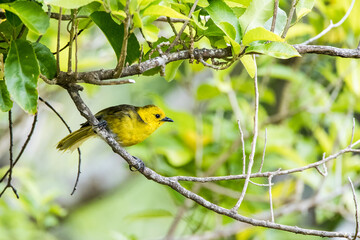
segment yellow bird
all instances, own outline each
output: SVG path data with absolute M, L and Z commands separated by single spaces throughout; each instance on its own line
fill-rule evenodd
M 120 145 L 124 147 L 131 146 L 141 142 L 149 136 L 159 127 L 165 122 L 173 122 L 173 120 L 165 116 L 165 114 L 162 109 L 154 105 L 148 105 L 141 107 L 123 104 L 121 105 L 110 107 L 100 111 L 94 116 L 99 120 L 100 124 L 105 126 L 105 128 L 113 134 L 113 136 Z M 57 149 L 66 151 L 67 150 L 73 151 L 79 147 L 83 142 L 91 137 L 96 136 L 96 134 L 93 130 L 91 125 L 87 122 L 82 124 L 82 127 L 78 130 L 68 135 L 59 142 L 57 146 Z

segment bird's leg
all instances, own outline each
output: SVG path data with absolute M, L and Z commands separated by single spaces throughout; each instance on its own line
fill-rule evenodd
M 106 120 L 100 119 L 98 124 L 96 126 L 101 129 L 105 129 L 107 126 L 108 125 Z
M 136 161 L 136 164 L 134 165 L 129 165 L 130 172 L 131 171 L 138 171 L 142 172 L 144 170 L 145 166 L 144 162 L 140 159 L 138 157 L 132 156 Z

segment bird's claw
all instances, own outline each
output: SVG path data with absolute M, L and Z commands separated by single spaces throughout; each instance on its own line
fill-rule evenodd
M 107 125 L 107 121 L 102 119 L 103 120 L 100 120 L 98 124 L 96 126 L 101 129 L 105 129 L 106 128 L 108 124 Z
M 144 170 L 145 166 L 144 162 L 140 159 L 134 156 L 131 156 L 136 160 L 136 164 L 134 165 L 129 165 L 129 167 L 130 171 L 134 171 L 132 172 L 138 171 L 142 172 Z

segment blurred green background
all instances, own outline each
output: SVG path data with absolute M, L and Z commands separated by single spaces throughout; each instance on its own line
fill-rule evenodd
M 147 180 L 141 174 L 129 171 L 125 162 L 100 139 L 93 139 L 83 144 L 80 182 L 74 195 L 70 196 L 77 174 L 77 154 L 56 152 L 55 146 L 67 133 L 66 128 L 52 111 L 40 101 L 38 122 L 32 139 L 22 158 L 14 169 L 13 182 L 20 196 L 19 201 L 9 189 L 0 201 L 0 240 L 64 239 L 73 240 L 112 239 L 161 239 L 167 234 L 171 225 L 179 212 L 183 212 L 174 236 L 186 236 L 210 232 L 233 224 L 233 220 L 213 213 L 188 201 L 169 188 Z M 239 62 L 223 72 L 204 68 L 201 64 L 184 62 L 180 66 L 173 81 L 169 82 L 158 75 L 133 77 L 135 84 L 102 87 L 85 85 L 82 97 L 94 113 L 106 107 L 121 104 L 143 105 L 154 104 L 161 106 L 174 123 L 164 125 L 145 142 L 126 149 L 132 154 L 142 159 L 147 166 L 166 176 L 184 175 L 195 176 L 240 174 L 242 170 L 242 153 L 237 119 L 240 119 L 245 135 L 245 146 L 248 157 L 252 138 L 254 94 L 253 82 Z M 356 60 L 308 54 L 299 59 L 279 60 L 263 56 L 257 57 L 260 99 L 259 120 L 260 124 L 254 171 L 258 170 L 261 161 L 265 132 L 267 128 L 267 142 L 264 172 L 299 167 L 320 160 L 324 151 L 327 156 L 346 147 L 350 141 L 353 117 L 356 119 L 355 140 L 359 139 L 360 61 Z M 291 203 L 300 203 L 315 195 L 326 197 L 347 183 L 348 176 L 356 181 L 360 169 L 359 156 L 355 154 L 347 154 L 327 164 L 329 174 L 325 179 L 314 169 L 297 174 L 274 178 L 273 194 L 274 210 Z M 275 222 L 303 227 L 337 231 L 352 231 L 354 225 L 352 193 L 348 190 L 336 197 L 299 213 L 290 211 L 277 218 Z M 291 28 L 286 39 L 291 44 L 300 43 L 315 35 L 327 27 L 330 21 L 338 22 L 350 6 L 350 1 L 336 0 L 317 1 L 314 10 L 300 23 Z M 117 58 L 100 30 L 92 26 L 79 36 L 79 71 L 114 68 Z M 195 189 L 202 197 L 229 209 L 235 204 L 242 188 L 243 181 L 226 181 L 207 184 L 183 183 L 189 189 Z M 39 95 L 50 103 L 69 124 L 72 130 L 76 130 L 84 120 L 79 114 L 67 93 L 62 88 L 39 82 Z M 346 48 L 355 48 L 358 44 L 360 29 L 357 17 L 360 10 L 360 1 L 356 3 L 349 18 L 339 27 L 334 29 L 316 43 Z M 268 188 L 250 185 L 239 213 L 248 216 L 269 212 Z M 301 235 L 242 225 L 224 239 L 305 239 Z M 19 151 L 31 127 L 32 117 L 24 113 L 18 106 L 13 108 L 14 120 L 14 152 Z M 0 113 L 0 174 L 8 169 L 9 146 L 7 113 Z M 41 41 L 55 50 L 56 21 L 51 19 L 51 26 Z M 166 35 L 172 29 L 160 22 L 161 34 Z M 65 71 L 67 51 L 63 51 L 61 66 Z M 68 41 L 64 27 L 61 41 L 63 45 Z M 209 46 L 208 42 L 200 41 L 195 47 Z M 267 179 L 256 179 L 260 183 L 267 183 Z M 283 9 L 290 9 L 285 3 L 281 2 Z M 319 239 L 313 236 L 306 239 Z

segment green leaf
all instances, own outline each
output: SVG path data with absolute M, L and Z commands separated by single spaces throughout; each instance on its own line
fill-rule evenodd
M 160 30 L 157 26 L 153 25 L 147 25 L 142 28 L 144 36 L 146 40 L 152 42 L 156 42 L 158 39 L 158 34 Z
M 238 20 L 236 16 L 229 6 L 221 0 L 215 0 L 210 2 L 209 6 L 205 8 L 209 14 L 211 18 L 218 28 L 219 28 L 224 32 L 232 46 L 235 54 L 239 54 L 241 49 L 240 45 L 241 37 L 241 28 Z
M 91 14 L 90 17 L 95 23 L 102 31 L 105 35 L 115 52 L 117 59 L 119 59 L 122 45 L 124 32 L 124 28 L 123 24 L 121 25 L 117 24 L 111 17 L 108 13 L 102 11 L 98 11 Z M 134 62 L 138 58 L 140 54 L 140 46 L 134 34 L 131 34 L 128 40 L 126 61 L 130 64 Z
M 256 53 L 263 54 L 282 59 L 286 59 L 294 57 L 300 57 L 300 55 L 295 48 L 288 44 L 283 42 L 272 42 L 270 43 L 251 46 L 250 46 L 246 49 L 246 53 Z
M 262 27 L 257 27 L 246 32 L 243 38 L 243 45 L 247 46 L 248 45 L 252 42 L 261 40 L 276 41 L 281 42 L 285 41 L 278 35 Z
M 69 9 L 73 9 L 78 8 L 82 6 L 86 5 L 94 1 L 95 0 L 47 0 L 46 3 L 52 5 Z
M 13 13 L 17 15 L 24 24 L 31 30 L 38 34 L 44 34 L 48 28 L 49 26 L 49 19 L 48 15 L 44 12 L 40 5 L 39 6 L 36 2 L 24 1 L 19 1 L 9 4 L 0 4 L 0 8 L 4 8 L 4 9 Z
M 221 93 L 219 89 L 215 86 L 208 84 L 203 84 L 198 87 L 196 96 L 197 100 L 205 100 L 213 98 L 217 96 Z
M 256 67 L 253 57 L 250 55 L 245 55 L 241 57 L 240 60 L 244 66 L 246 70 L 252 79 L 253 77 L 254 79 L 256 68 Z
M 150 15 L 151 16 L 164 16 L 168 17 L 184 19 L 188 20 L 190 19 L 186 16 L 178 12 L 171 8 L 166 6 L 156 5 L 151 5 L 144 10 L 143 15 L 144 16 Z
M 10 110 L 12 108 L 13 104 L 12 100 L 10 99 L 10 95 L 8 91 L 4 80 L 0 80 L 0 110 L 4 112 L 6 112 Z
M 43 44 L 34 42 L 33 44 L 32 42 L 32 46 L 35 52 L 40 68 L 40 72 L 49 79 L 51 79 L 55 77 L 57 72 L 56 61 L 54 56 L 50 50 L 49 48 L 44 45 Z
M 5 12 L 6 18 L 14 27 L 20 26 L 19 25 L 22 23 L 19 17 L 15 14 L 9 11 L 7 11 Z
M 83 15 L 88 16 L 99 9 L 102 5 L 100 2 L 92 2 L 86 5 L 81 7 L 78 12 L 77 15 Z
M 170 82 L 171 81 L 174 79 L 178 69 L 183 62 L 185 60 L 180 60 L 182 61 L 178 61 L 172 62 L 166 65 L 165 70 L 165 77 L 166 81 Z
M 296 5 L 296 9 L 297 21 L 298 21 L 310 12 L 311 12 L 312 9 L 314 5 L 315 1 L 316 0 L 298 0 L 297 4 Z
M 285 11 L 280 8 L 278 8 L 274 32 L 279 35 L 282 33 L 285 27 L 287 19 L 287 15 Z M 268 30 L 272 29 L 271 28 L 273 17 L 272 15 L 271 18 L 265 22 L 264 27 Z
M 240 43 L 241 37 L 241 28 L 239 22 L 231 8 L 222 1 L 220 0 L 215 0 L 211 2 L 209 6 L 205 8 L 208 13 L 213 21 L 226 35 L 234 40 L 238 43 Z
M 203 8 L 208 6 L 209 4 L 210 3 L 206 0 L 199 0 L 197 6 L 201 7 Z M 181 2 L 193 4 L 194 2 L 194 0 L 182 0 Z
M 5 62 L 5 79 L 8 90 L 13 99 L 26 111 L 32 114 L 36 113 L 37 109 L 37 101 L 38 97 L 37 88 L 37 81 L 40 73 L 39 66 L 33 48 L 29 42 L 21 39 L 16 40 L 11 42 L 11 44 L 9 52 Z
M 239 19 L 239 20 L 243 33 L 257 27 L 264 26 L 265 22 L 273 15 L 274 4 L 274 0 L 253 0 L 248 7 L 245 12 Z

